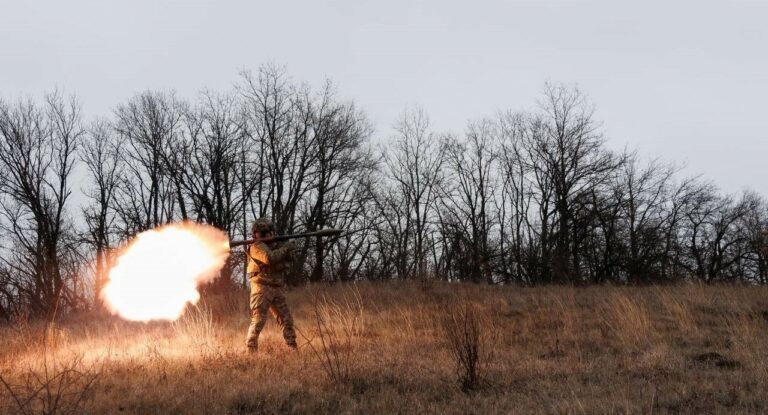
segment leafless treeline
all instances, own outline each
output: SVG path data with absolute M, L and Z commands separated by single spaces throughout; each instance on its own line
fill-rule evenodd
M 117 106 L 108 118 L 84 121 L 77 102 L 54 92 L 41 104 L 28 100 L 0 101 L 0 225 L 3 231 L 0 270 L 0 320 L 19 314 L 49 315 L 57 310 L 87 307 L 102 284 L 116 249 L 135 233 L 163 224 L 186 219 L 208 223 L 228 231 L 232 239 L 247 236 L 249 223 L 256 217 L 272 216 L 281 232 L 337 227 L 350 231 L 337 239 L 306 241 L 295 264 L 294 282 L 431 278 L 492 283 L 646 283 L 682 280 L 768 282 L 768 253 L 765 249 L 768 225 L 768 203 L 754 192 L 728 197 L 703 179 L 682 177 L 675 165 L 608 151 L 589 103 L 578 89 L 547 84 L 540 102 L 531 111 L 502 113 L 469 123 L 462 135 L 433 132 L 423 109 L 406 110 L 395 124 L 395 133 L 381 149 L 371 146 L 373 128 L 363 112 L 352 103 L 338 98 L 330 82 L 317 91 L 291 79 L 282 67 L 266 65 L 255 72 L 244 72 L 230 92 L 204 91 L 191 103 L 170 92 L 151 91 L 138 94 Z M 243 281 L 241 262 L 235 255 L 211 291 L 216 292 Z

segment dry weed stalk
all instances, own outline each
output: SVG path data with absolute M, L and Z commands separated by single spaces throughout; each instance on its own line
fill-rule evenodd
M 348 332 L 353 337 L 361 336 L 365 330 L 366 322 L 362 296 L 356 287 L 352 287 L 336 301 L 324 301 L 325 306 L 323 308 L 324 313 L 329 321 L 342 326 L 344 331 Z
M 315 297 L 313 304 L 313 316 L 314 329 L 319 340 L 319 345 L 300 332 L 305 339 L 312 353 L 318 360 L 328 380 L 335 384 L 343 384 L 350 380 L 352 366 L 353 338 L 361 333 L 358 322 L 362 319 L 362 302 L 359 293 L 351 300 L 347 298 L 342 302 L 337 302 L 330 300 L 324 296 L 320 298 Z
M 191 342 L 202 354 L 207 355 L 215 349 L 216 329 L 216 324 L 214 324 L 214 313 L 210 308 L 200 304 L 195 306 L 189 306 L 183 316 L 172 323 L 173 329 L 179 337 Z
M 30 366 L 20 374 L 18 379 L 12 380 L 0 375 L 0 384 L 11 399 L 11 407 L 21 414 L 44 414 L 44 415 L 81 413 L 83 404 L 89 392 L 95 385 L 102 371 L 104 362 L 100 366 L 96 363 L 89 366 L 84 364 L 82 355 L 74 355 L 67 360 L 62 360 L 48 347 L 44 345 L 39 361 L 39 367 Z M 42 341 L 46 344 L 47 340 Z
M 482 368 L 487 363 L 488 351 L 488 335 L 485 329 L 485 325 L 476 306 L 468 301 L 462 301 L 459 306 L 449 307 L 447 316 L 442 321 L 443 333 L 454 361 L 459 384 L 462 391 L 466 393 L 477 389 L 480 385 Z

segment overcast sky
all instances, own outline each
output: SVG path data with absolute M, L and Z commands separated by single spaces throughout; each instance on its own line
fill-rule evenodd
M 408 106 L 419 105 L 427 110 L 436 129 L 462 131 L 467 120 L 491 115 L 499 110 L 533 108 L 546 80 L 576 84 L 592 98 L 612 148 L 636 148 L 640 153 L 686 164 L 689 174 L 702 174 L 730 193 L 750 187 L 768 196 L 768 1 L 711 0 L 645 1 L 596 0 L 592 1 L 450 1 L 446 0 L 250 1 L 72 0 L 64 1 L 0 0 L 0 97 L 13 99 L 21 94 L 38 97 L 55 86 L 78 95 L 87 114 L 109 114 L 113 107 L 137 92 L 150 88 L 175 89 L 181 96 L 192 97 L 203 87 L 227 90 L 237 79 L 239 70 L 271 62 L 286 65 L 293 77 L 318 86 L 326 76 L 335 81 L 342 97 L 355 100 L 375 123 L 378 137 L 390 136 L 392 122 Z

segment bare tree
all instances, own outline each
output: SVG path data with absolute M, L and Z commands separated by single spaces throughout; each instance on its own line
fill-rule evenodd
M 6 253 L 2 258 L 6 271 L 11 274 L 12 291 L 31 313 L 52 318 L 59 306 L 77 306 L 76 301 L 80 299 L 70 288 L 75 276 L 68 273 L 68 263 L 74 260 L 74 243 L 72 224 L 66 212 L 71 192 L 69 181 L 75 161 L 74 155 L 83 134 L 80 117 L 80 108 L 74 97 L 66 101 L 59 93 L 55 92 L 46 97 L 45 107 L 41 107 L 28 100 L 19 102 L 15 105 L 0 101 L 0 170 L 3 176 L 0 182 L 0 225 L 5 233 Z
M 308 201 L 304 221 L 307 229 L 314 230 L 329 227 L 340 227 L 355 228 L 355 217 L 361 215 L 366 205 L 365 201 L 370 198 L 368 179 L 375 164 L 371 154 L 364 145 L 372 134 L 372 127 L 362 112 L 358 111 L 352 103 L 344 104 L 336 101 L 332 85 L 328 83 L 312 107 L 312 131 L 316 157 L 310 168 L 310 176 L 313 183 L 306 197 Z M 352 272 L 351 263 L 367 244 L 359 238 L 345 238 L 343 249 L 335 253 L 342 260 L 338 269 L 341 279 L 349 279 Z M 335 241 L 329 241 L 319 237 L 314 242 L 314 255 L 310 281 L 320 281 L 324 279 L 324 259 Z
M 411 277 L 413 268 L 413 253 L 411 249 L 411 219 L 405 205 L 402 200 L 402 195 L 393 187 L 388 186 L 374 191 L 374 201 L 379 219 L 373 222 L 374 227 L 375 243 L 377 247 L 377 270 L 370 270 L 368 274 L 376 274 L 383 278 L 391 278 L 406 279 Z
M 740 271 L 741 275 L 746 278 L 751 278 L 755 282 L 763 284 L 768 283 L 768 204 L 764 198 L 757 194 L 751 192 L 744 195 L 749 201 L 747 202 L 750 207 L 742 219 L 740 226 L 745 234 L 744 263 L 743 267 Z
M 113 264 L 113 258 L 110 251 L 115 247 L 117 236 L 115 230 L 115 199 L 123 169 L 121 162 L 121 144 L 109 122 L 105 120 L 96 120 L 89 128 L 80 150 L 80 157 L 86 168 L 89 175 L 90 185 L 84 192 L 89 202 L 82 210 L 86 228 L 84 239 L 88 246 L 95 250 L 94 271 L 94 292 L 97 296 L 106 281 L 108 271 Z
M 173 93 L 152 92 L 148 91 L 134 97 L 116 108 L 114 125 L 120 140 L 125 141 L 125 148 L 121 153 L 125 168 L 116 197 L 115 207 L 121 221 L 122 233 L 126 236 L 167 223 L 175 219 L 188 217 L 179 185 L 168 172 L 169 158 L 176 151 L 171 146 L 181 127 L 184 104 L 177 99 Z
M 168 173 L 180 191 L 186 214 L 197 221 L 209 224 L 225 231 L 232 238 L 240 232 L 240 226 L 245 219 L 241 213 L 257 183 L 253 165 L 244 148 L 246 144 L 242 115 L 236 97 L 231 94 L 219 94 L 205 90 L 201 95 L 196 106 L 183 111 L 180 132 L 171 138 L 171 147 L 175 150 L 165 156 Z M 233 283 L 232 276 L 238 257 L 234 255 L 220 272 L 220 276 L 205 291 L 218 293 L 227 291 Z
M 530 166 L 526 163 L 523 144 L 530 127 L 528 114 L 508 112 L 500 115 L 498 121 L 498 147 L 500 192 L 496 200 L 496 207 L 499 229 L 499 266 L 504 281 L 508 283 L 513 281 L 530 282 L 538 265 L 534 249 L 535 245 L 531 217 L 531 210 L 534 206 Z
M 576 246 L 572 227 L 578 200 L 585 200 L 595 187 L 606 180 L 608 176 L 619 164 L 619 160 L 604 147 L 604 140 L 598 130 L 598 125 L 593 116 L 593 110 L 580 90 L 559 85 L 547 84 L 545 88 L 541 117 L 534 123 L 534 132 L 528 136 L 524 145 L 528 154 L 529 164 L 539 177 L 539 190 L 542 196 L 551 191 L 551 200 L 557 223 L 554 255 L 552 259 L 554 279 L 558 281 L 574 281 L 580 274 L 580 253 Z M 541 202 L 545 202 L 545 197 L 541 197 Z
M 635 154 L 631 156 L 621 164 L 618 187 L 623 190 L 622 197 L 618 202 L 626 222 L 625 226 L 628 241 L 626 266 L 629 282 L 642 283 L 650 282 L 653 277 L 659 275 L 659 268 L 661 251 L 662 229 L 664 225 L 664 214 L 669 184 L 676 170 L 673 166 L 663 164 L 653 159 L 646 167 L 639 167 Z
M 608 150 L 591 105 L 579 89 L 548 83 L 538 109 L 530 112 L 509 112 L 470 123 L 462 136 L 435 134 L 423 109 L 406 110 L 397 121 L 388 147 L 374 155 L 368 142 L 374 131 L 367 117 L 353 102 L 340 100 L 330 81 L 317 91 L 292 79 L 283 67 L 266 64 L 253 73 L 244 71 L 233 93 L 203 92 L 191 106 L 171 92 L 143 92 L 118 105 L 110 120 L 97 119 L 84 130 L 77 102 L 52 93 L 41 106 L 29 100 L 0 101 L 0 287 L 0 321 L 30 313 L 51 318 L 58 309 L 80 307 L 91 289 L 98 293 L 112 264 L 110 250 L 138 232 L 179 219 L 197 220 L 226 230 L 231 237 L 248 235 L 249 218 L 271 216 L 280 232 L 338 227 L 348 231 L 338 238 L 309 240 L 301 246 L 289 283 L 440 276 L 448 279 L 495 283 L 556 283 L 612 282 L 640 284 L 687 279 L 768 283 L 768 208 L 764 199 L 751 191 L 735 198 L 696 178 L 678 178 L 678 168 L 658 160 L 642 163 L 635 154 L 617 154 Z M 81 218 L 70 216 L 72 171 L 79 159 L 87 176 Z M 217 293 L 232 285 L 235 260 L 223 268 L 222 277 L 205 292 Z M 79 276 L 86 260 L 93 265 L 93 287 L 87 287 Z M 83 245 L 94 251 L 94 258 L 81 252 Z
M 441 199 L 441 219 L 450 221 L 454 229 L 451 236 L 454 240 L 454 247 L 459 244 L 464 246 L 457 252 L 450 252 L 449 268 L 455 270 L 460 278 L 467 278 L 472 281 L 494 283 L 492 260 L 495 249 L 491 245 L 491 229 L 494 225 L 493 205 L 497 166 L 494 142 L 497 133 L 494 124 L 488 119 L 468 124 L 465 140 L 461 141 L 455 138 L 450 138 L 446 144 L 446 156 L 449 179 L 445 181 L 444 195 Z M 462 251 L 465 255 L 457 255 Z
M 403 250 L 412 250 L 411 259 L 401 264 L 400 277 L 409 277 L 413 275 L 424 277 L 427 273 L 428 254 L 432 248 L 433 240 L 432 235 L 436 212 L 435 205 L 443 178 L 443 167 L 445 160 L 445 151 L 436 134 L 431 131 L 427 114 L 420 108 L 405 111 L 395 125 L 396 134 L 391 145 L 391 150 L 384 151 L 384 163 L 387 168 L 387 175 L 393 186 L 386 195 L 381 196 L 386 200 L 379 203 L 383 209 L 383 213 L 395 214 L 397 217 L 385 217 L 387 227 Z M 402 204 L 398 208 L 394 208 L 393 203 Z
M 683 255 L 678 262 L 690 274 L 707 282 L 711 282 L 720 279 L 734 279 L 738 276 L 734 269 L 742 258 L 743 254 L 742 248 L 748 236 L 738 226 L 748 212 L 758 208 L 756 200 L 745 195 L 738 201 L 729 196 L 721 196 L 713 185 L 706 184 L 699 187 L 689 200 L 684 210 L 684 220 L 681 232 Z
M 258 169 L 258 184 L 251 202 L 253 215 L 258 217 L 271 216 L 275 221 L 278 231 L 285 232 L 294 230 L 297 219 L 296 214 L 299 203 L 310 189 L 310 167 L 316 160 L 315 145 L 314 141 L 316 137 L 312 132 L 312 104 L 311 93 L 307 86 L 295 86 L 283 67 L 268 65 L 259 68 L 256 75 L 246 71 L 241 74 L 242 80 L 238 88 L 243 100 L 244 113 L 246 117 L 246 132 L 252 143 Z

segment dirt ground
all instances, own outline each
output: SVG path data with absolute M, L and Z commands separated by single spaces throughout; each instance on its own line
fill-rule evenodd
M 390 413 L 645 414 L 684 413 L 699 414 L 768 413 L 768 289 L 764 287 L 682 285 L 671 287 L 510 287 L 437 283 L 364 283 L 347 285 L 302 287 L 288 292 L 299 333 L 299 350 L 296 354 L 285 347 L 274 319 L 269 320 L 257 355 L 246 354 L 244 343 L 248 319 L 245 291 L 215 305 L 216 314 L 205 306 L 193 308 L 176 323 L 134 323 L 96 315 L 77 315 L 49 326 L 33 322 L 0 328 L 0 413 L 170 414 L 347 413 Z

